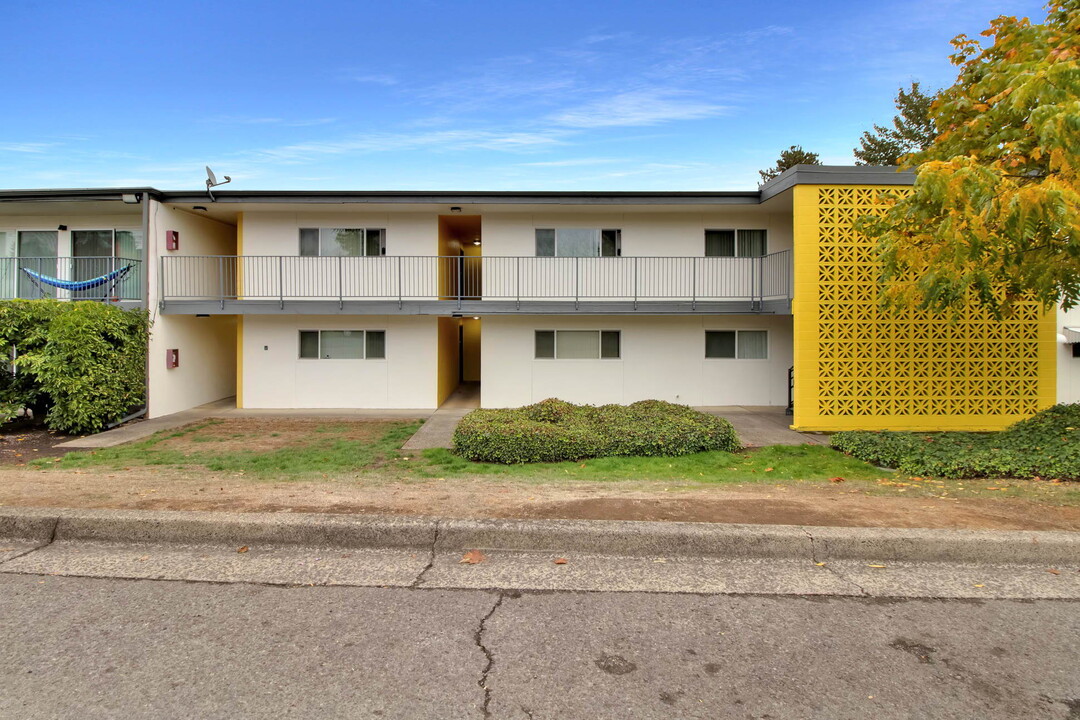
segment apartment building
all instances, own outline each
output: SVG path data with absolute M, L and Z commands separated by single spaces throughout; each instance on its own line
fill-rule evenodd
M 519 406 L 549 397 L 596 404 L 656 398 L 697 406 L 791 406 L 794 426 L 803 429 L 888 428 L 997 429 L 1053 403 L 1080 401 L 1079 315 L 1023 307 L 1012 317 L 996 321 L 973 307 L 957 323 L 914 310 L 891 316 L 877 308 L 873 249 L 850 228 L 853 220 L 874 208 L 881 190 L 909 185 L 913 176 L 887 168 L 798 166 L 756 190 L 741 192 L 214 192 L 163 192 L 152 189 L 0 191 L 0 296 L 86 298 L 148 308 L 154 317 L 148 365 L 149 414 L 156 417 L 229 396 L 247 408 L 436 408 L 462 385 L 477 386 L 483 407 Z M 36 282 L 27 269 L 47 277 L 77 280 L 125 271 L 114 283 L 85 290 L 63 290 Z

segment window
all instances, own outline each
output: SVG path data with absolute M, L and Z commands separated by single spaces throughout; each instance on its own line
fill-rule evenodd
M 299 232 L 300 255 L 305 257 L 324 256 L 343 256 L 348 257 L 385 255 L 385 229 L 365 228 L 301 228 Z
M 767 359 L 768 339 L 768 331 L 758 330 L 726 330 L 722 331 L 705 331 L 705 357 L 720 359 Z
M 767 231 L 763 229 L 715 230 L 705 230 L 705 257 L 756 257 L 765 255 L 767 251 Z
M 535 359 L 619 359 L 621 355 L 621 332 L 614 330 L 536 330 L 535 335 Z
M 299 358 L 304 359 L 385 359 L 385 331 L 341 330 L 299 330 Z
M 569 228 L 538 228 L 535 232 L 537 257 L 614 257 L 621 256 L 621 229 Z

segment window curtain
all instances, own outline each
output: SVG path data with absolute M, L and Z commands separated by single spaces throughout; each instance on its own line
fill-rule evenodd
M 598 257 L 600 253 L 600 233 L 599 229 L 583 228 L 562 228 L 557 230 L 557 255 L 561 257 Z
M 562 359 L 599 359 L 599 331 L 557 331 L 557 358 Z
M 321 354 L 324 359 L 364 359 L 364 331 L 321 331 Z
M 349 257 L 362 256 L 364 249 L 364 229 L 322 228 L 320 232 L 320 254 L 324 256 L 344 256 Z
M 741 359 L 763 359 L 767 358 L 767 331 L 739 331 L 738 338 L 738 357 Z
M 132 260 L 143 260 L 143 235 L 141 230 L 116 230 L 115 235 L 115 257 L 120 259 L 114 261 L 114 269 L 118 269 L 127 265 Z M 119 286 L 120 296 L 125 299 L 138 299 L 142 297 L 141 291 L 142 281 L 142 264 L 136 264 L 121 281 Z
M 766 254 L 766 240 L 767 230 L 738 230 L 738 255 L 741 257 L 758 257 Z

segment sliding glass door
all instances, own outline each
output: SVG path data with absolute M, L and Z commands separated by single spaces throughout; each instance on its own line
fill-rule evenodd
M 27 268 L 42 275 L 54 277 L 57 275 L 57 257 L 58 235 L 57 231 L 18 231 L 18 245 L 17 252 L 19 271 L 19 298 L 56 297 L 56 288 L 40 283 L 36 284 L 21 270 Z

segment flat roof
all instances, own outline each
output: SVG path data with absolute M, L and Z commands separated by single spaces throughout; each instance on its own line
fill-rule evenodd
M 798 184 L 842 184 L 909 185 L 914 183 L 914 171 L 898 171 L 896 167 L 796 165 L 754 190 L 740 191 L 393 191 L 389 190 L 367 191 L 215 190 L 213 195 L 215 203 L 282 203 L 345 204 L 349 203 L 470 204 L 639 205 L 721 205 L 760 204 Z M 37 201 L 120 201 L 123 195 L 146 195 L 163 202 L 202 204 L 211 202 L 206 190 L 163 191 L 150 187 L 131 188 L 99 188 L 0 190 L 0 202 Z

